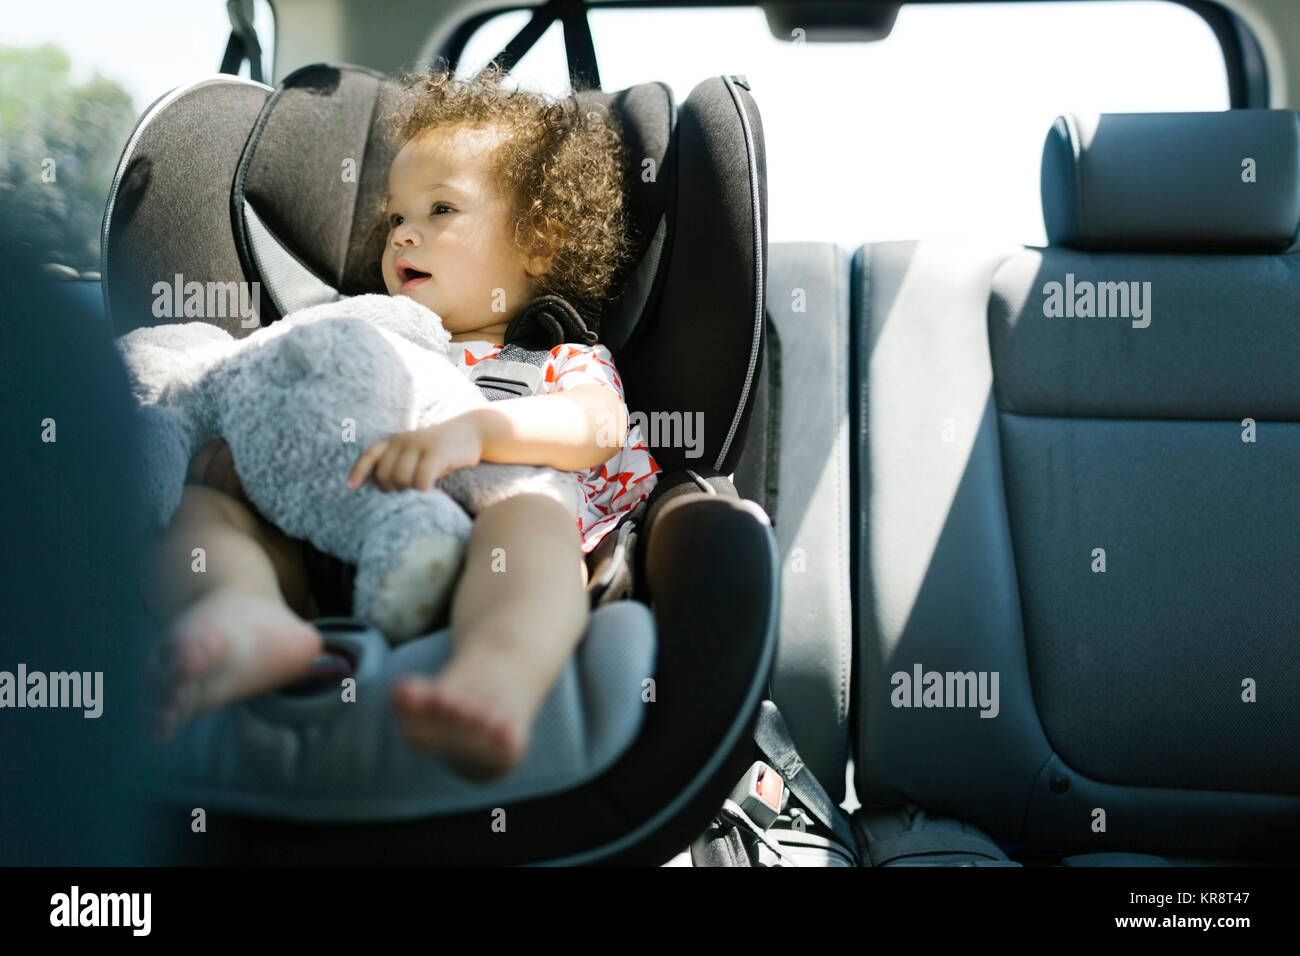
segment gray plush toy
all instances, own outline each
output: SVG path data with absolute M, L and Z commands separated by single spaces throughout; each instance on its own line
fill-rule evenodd
M 430 490 L 382 491 L 370 481 L 354 491 L 346 488 L 347 475 L 364 448 L 395 433 L 425 427 L 489 401 L 449 357 L 452 342 L 438 315 L 406 296 L 364 295 L 296 311 L 240 340 L 205 322 L 139 328 L 117 339 L 140 412 L 151 515 L 158 529 L 166 527 L 180 502 L 189 462 L 200 445 L 218 436 L 227 442 L 246 495 L 262 514 L 291 537 L 308 540 L 320 550 L 357 566 L 353 613 L 396 643 L 422 635 L 445 609 L 458 572 L 473 516 L 490 504 L 527 491 L 552 496 L 577 516 L 578 492 L 573 474 L 548 468 L 486 463 L 449 472 Z

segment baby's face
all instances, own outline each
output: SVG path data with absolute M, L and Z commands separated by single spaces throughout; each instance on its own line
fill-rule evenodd
M 488 165 L 498 137 L 490 130 L 461 127 L 436 130 L 406 144 L 394 160 L 388 177 L 388 239 L 381 267 L 388 294 L 408 296 L 439 314 L 450 333 L 467 333 L 506 323 L 532 296 L 528 262 L 512 241 L 509 204 L 494 182 Z

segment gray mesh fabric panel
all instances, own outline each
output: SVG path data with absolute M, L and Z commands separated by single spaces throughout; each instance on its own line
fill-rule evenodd
M 155 283 L 226 283 L 247 281 L 230 228 L 230 187 L 244 142 L 267 97 L 268 88 L 232 77 L 204 80 L 175 91 L 144 116 L 122 156 L 106 214 L 102 239 L 102 263 L 106 308 L 117 336 L 143 326 L 204 319 L 240 338 L 252 332 L 239 315 L 155 315 Z

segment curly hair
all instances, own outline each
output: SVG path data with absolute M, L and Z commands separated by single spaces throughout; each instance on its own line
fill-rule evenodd
M 599 104 L 583 105 L 573 93 L 556 102 L 534 91 L 504 88 L 505 71 L 492 61 L 471 79 L 456 79 L 444 68 L 415 73 L 405 71 L 397 75 L 398 88 L 385 114 L 382 127 L 394 154 L 409 142 L 436 130 L 461 127 L 498 129 L 502 135 L 490 164 L 496 183 L 509 204 L 515 246 L 526 256 L 550 257 L 550 269 L 533 279 L 535 295 L 555 294 L 567 300 L 595 327 L 617 279 L 632 257 L 624 179 L 625 145 L 609 111 Z

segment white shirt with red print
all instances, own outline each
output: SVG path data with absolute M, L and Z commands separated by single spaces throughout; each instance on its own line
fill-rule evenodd
M 581 498 L 578 525 L 584 554 L 591 552 L 608 531 L 612 530 L 621 517 L 651 492 L 658 480 L 657 473 L 662 470 L 649 453 L 648 445 L 638 425 L 632 423 L 624 446 L 603 463 L 587 471 L 573 472 L 578 481 Z M 544 369 L 543 382 L 537 394 L 551 394 L 581 385 L 598 384 L 613 389 L 622 401 L 626 401 L 620 378 L 607 347 L 600 344 L 589 346 L 565 343 L 554 347 Z M 457 365 L 466 371 L 482 360 L 496 356 L 502 348 L 488 341 L 464 341 L 451 344 L 459 350 L 454 355 Z

